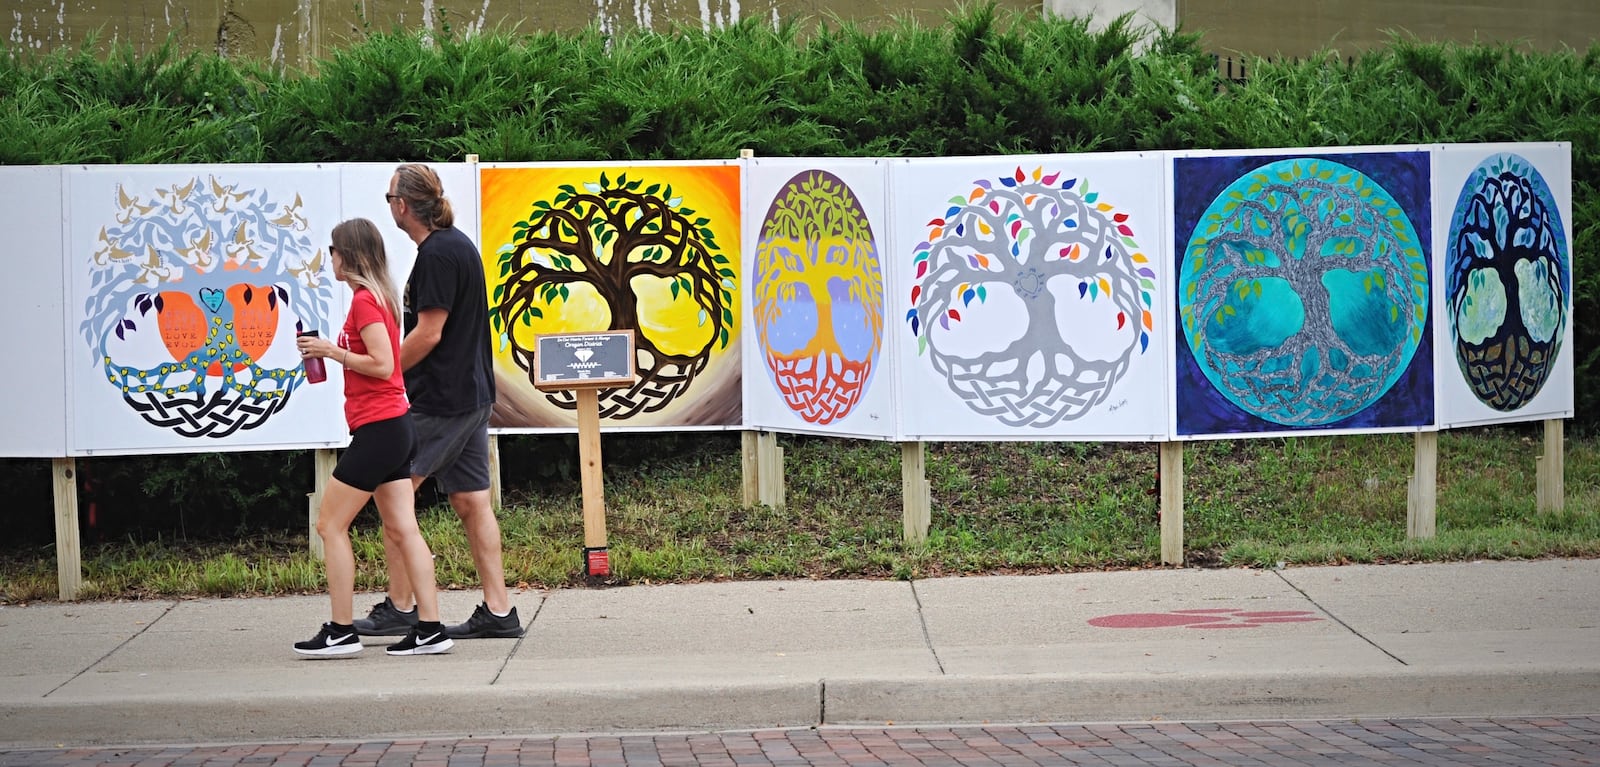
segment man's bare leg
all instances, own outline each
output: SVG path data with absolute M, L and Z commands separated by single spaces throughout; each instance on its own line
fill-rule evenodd
M 463 525 L 484 594 L 484 601 L 490 610 L 499 615 L 507 614 L 511 608 L 504 574 L 501 533 L 497 519 L 491 506 L 489 489 L 452 493 L 448 497 Z

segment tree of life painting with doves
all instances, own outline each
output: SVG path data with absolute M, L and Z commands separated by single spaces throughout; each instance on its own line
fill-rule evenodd
M 282 203 L 265 191 L 207 176 L 156 188 L 153 193 L 130 192 L 123 183 L 116 186 L 114 224 L 102 227 L 90 263 L 90 290 L 80 331 L 108 381 L 145 421 L 185 437 L 220 438 L 257 427 L 282 410 L 305 378 L 293 341 L 294 333 L 319 327 L 333 310 L 333 292 L 322 249 L 312 246 L 300 196 Z
M 975 182 L 969 192 L 948 199 L 948 208 L 929 222 L 927 238 L 913 249 L 914 278 L 906 320 L 917 339 L 917 354 L 926 356 L 951 390 L 973 410 L 1011 426 L 1042 428 L 1080 417 L 1105 400 L 1127 372 L 1133 357 L 1149 351 L 1157 275 L 1138 245 L 1128 214 L 1099 199 L 1086 179 L 1018 167 L 1012 174 Z

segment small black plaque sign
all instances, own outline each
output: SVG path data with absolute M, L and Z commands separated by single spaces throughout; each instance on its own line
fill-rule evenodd
M 534 386 L 541 389 L 566 389 L 628 385 L 634 383 L 635 373 L 634 336 L 631 330 L 585 333 L 548 334 L 536 338 L 535 376 Z

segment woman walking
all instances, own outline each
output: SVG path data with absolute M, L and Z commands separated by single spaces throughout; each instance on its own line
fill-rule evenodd
M 353 439 L 334 470 L 319 507 L 316 529 L 323 542 L 332 617 L 311 640 L 294 643 L 295 652 L 310 656 L 345 656 L 364 649 L 352 622 L 355 561 L 349 534 L 350 523 L 371 497 L 376 500 L 388 551 L 398 553 L 416 593 L 419 621 L 402 640 L 386 649 L 391 656 L 443 653 L 454 645 L 439 621 L 436 582 L 431 552 L 416 522 L 411 471 L 416 442 L 400 365 L 399 300 L 388 274 L 385 249 L 377 227 L 370 220 L 359 218 L 342 222 L 332 229 L 330 252 L 335 278 L 347 283 L 353 291 L 352 304 L 338 342 L 316 337 L 298 337 L 297 346 L 304 358 L 327 358 L 344 366 L 345 415 Z

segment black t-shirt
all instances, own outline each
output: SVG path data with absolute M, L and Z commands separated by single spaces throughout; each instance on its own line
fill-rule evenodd
M 440 307 L 448 312 L 439 342 L 426 357 L 404 373 L 405 383 L 412 410 L 423 415 L 448 416 L 465 414 L 495 401 L 486 282 L 479 253 L 466 234 L 453 227 L 434 231 L 418 246 L 417 257 L 405 287 L 404 329 L 408 334 L 415 328 L 419 312 Z

